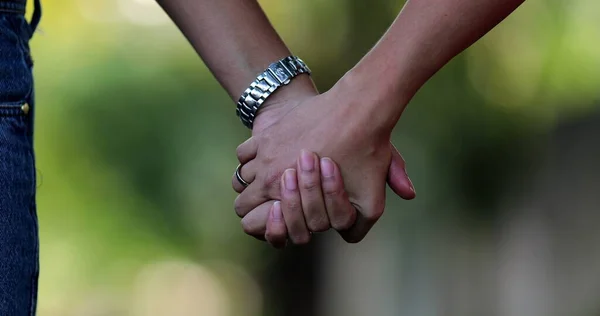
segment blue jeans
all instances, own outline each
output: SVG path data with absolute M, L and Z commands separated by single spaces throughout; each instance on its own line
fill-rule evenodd
M 33 88 L 32 63 L 28 43 L 39 20 L 39 9 L 35 13 L 31 24 L 26 21 L 24 14 L 25 0 L 0 1 L 0 315 L 15 316 L 35 314 L 39 268 L 39 250 L 37 220 L 35 198 L 36 183 L 33 144 L 34 92 Z M 36 9 L 40 7 L 36 0 Z

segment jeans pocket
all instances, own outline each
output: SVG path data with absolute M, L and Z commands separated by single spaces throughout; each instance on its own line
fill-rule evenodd
M 14 102 L 0 102 L 0 118 L 4 117 L 19 116 L 26 116 L 30 110 L 30 106 L 28 102 L 24 101 L 18 101 Z
M 26 147 L 30 145 L 32 132 L 30 114 L 30 106 L 28 102 L 19 102 L 0 102 L 0 155 L 5 154 L 7 149 L 23 148 L 21 146 L 25 145 Z

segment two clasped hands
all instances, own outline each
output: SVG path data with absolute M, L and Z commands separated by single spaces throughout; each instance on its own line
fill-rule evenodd
M 263 105 L 253 127 L 252 137 L 238 147 L 237 153 L 241 166 L 239 173 L 249 184 L 246 188 L 234 174 L 232 181 L 234 189 L 240 194 L 235 202 L 235 211 L 242 219 L 242 224 L 246 233 L 267 241 L 275 247 L 285 247 L 287 239 L 294 244 L 305 244 L 310 241 L 312 232 L 321 232 L 334 228 L 348 242 L 359 242 L 382 215 L 384 209 L 386 180 L 398 195 L 406 199 L 415 198 L 415 191 L 405 171 L 403 159 L 390 142 L 392 124 L 384 122 L 374 113 L 356 111 L 357 107 L 367 108 L 372 107 L 343 89 L 350 87 L 341 82 L 329 91 L 319 95 L 308 78 L 297 77 L 295 82 L 273 95 L 274 101 Z
M 408 0 L 388 31 L 373 48 L 327 92 L 318 94 L 309 76 L 305 74 L 299 76 L 267 98 L 258 111 L 252 130 L 252 137 L 238 147 L 237 154 L 240 165 L 238 175 L 244 182 L 234 176 L 233 187 L 239 194 L 235 202 L 236 213 L 241 216 L 244 230 L 249 234 L 268 241 L 276 247 L 283 247 L 288 239 L 295 244 L 308 243 L 312 233 L 334 228 L 349 242 L 359 242 L 384 212 L 386 182 L 401 198 L 410 199 L 415 197 L 414 189 L 405 171 L 404 161 L 390 142 L 390 136 L 404 109 L 418 90 L 444 65 L 494 27 L 518 7 L 525 0 Z M 157 0 L 171 17 L 233 100 L 237 101 L 248 86 L 270 64 L 292 54 L 269 22 L 256 0 L 221 0 L 217 1 Z

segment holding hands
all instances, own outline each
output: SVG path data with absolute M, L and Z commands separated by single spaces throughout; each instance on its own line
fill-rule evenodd
M 236 213 L 241 217 L 244 229 L 248 234 L 266 240 L 276 247 L 284 246 L 288 238 L 295 244 L 306 244 L 310 240 L 312 232 L 321 232 L 333 228 L 348 242 L 359 242 L 381 216 L 384 210 L 386 179 L 397 194 L 407 200 L 415 197 L 414 189 L 405 171 L 402 158 L 389 141 L 391 132 L 369 123 L 370 117 L 352 115 L 354 104 L 335 88 L 323 94 L 305 95 L 295 100 L 264 105 L 266 117 L 257 116 L 252 137 L 238 147 L 237 153 L 241 166 L 232 181 L 234 189 L 240 194 L 235 202 Z M 271 115 L 276 110 L 282 117 L 275 121 Z M 249 183 L 246 188 L 241 181 Z
M 235 101 L 255 78 L 251 88 L 260 89 L 242 96 L 248 100 L 246 109 L 237 111 L 248 127 L 253 125 L 253 137 L 238 147 L 239 167 L 233 180 L 233 188 L 240 194 L 235 202 L 236 213 L 241 216 L 244 229 L 248 234 L 267 240 L 275 246 L 283 246 L 288 237 L 293 243 L 303 244 L 309 241 L 311 233 L 334 228 L 349 242 L 359 242 L 380 217 L 384 209 L 386 180 L 395 193 L 406 199 L 414 198 L 414 191 L 404 169 L 404 160 L 390 143 L 391 132 L 409 101 L 426 81 L 457 55 L 493 28 L 517 8 L 525 0 L 408 0 L 390 28 L 373 49 L 328 92 L 318 95 L 302 62 L 289 56 L 290 52 L 272 26 L 257 1 L 239 0 L 201 1 L 173 0 L 158 0 L 199 54 L 216 78 Z M 298 74 L 288 87 L 270 96 L 276 88 L 275 83 L 286 85 Z M 283 67 L 276 66 L 256 77 L 266 66 L 278 60 Z

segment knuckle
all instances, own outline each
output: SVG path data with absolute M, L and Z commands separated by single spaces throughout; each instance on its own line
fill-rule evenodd
M 255 235 L 256 231 L 255 233 L 254 227 L 253 227 L 246 222 L 247 221 L 242 220 L 241 223 L 243 231 L 248 235 Z
M 328 196 L 330 198 L 336 200 L 342 200 L 347 199 L 347 195 L 345 190 L 344 190 L 340 187 L 329 187 L 325 186 L 324 189 L 324 194 Z
M 265 234 L 265 238 L 269 241 L 273 243 L 276 243 L 281 240 L 285 240 L 285 236 L 286 237 L 281 231 L 276 232 L 272 231 L 267 231 Z
M 355 218 L 350 213 L 349 215 L 345 215 L 340 217 L 334 220 L 333 219 L 331 224 L 334 229 L 340 231 L 347 230 L 351 228 L 354 223 Z
M 365 213 L 365 217 L 368 221 L 373 222 L 377 221 L 382 216 L 383 212 L 375 211 L 373 211 L 366 214 Z
M 313 178 L 309 178 L 307 179 L 303 178 L 301 182 L 302 182 L 301 187 L 306 191 L 311 192 L 316 190 L 319 189 L 320 185 L 320 182 L 317 180 Z
M 365 217 L 368 221 L 373 222 L 377 221 L 381 216 L 382 215 L 378 212 L 370 212 L 366 214 L 365 213 Z
M 291 199 L 285 199 L 284 202 L 283 206 L 289 210 L 292 211 L 296 212 L 302 208 L 300 199 L 293 198 Z
M 239 161 L 242 156 L 244 151 L 244 143 L 241 144 L 236 147 L 236 155 L 237 157 Z
M 297 234 L 293 235 L 291 239 L 292 239 L 293 243 L 297 245 L 305 245 L 309 243 L 311 238 L 310 234 L 306 233 L 301 233 L 303 234 Z
M 239 196 L 235 199 L 234 204 L 234 209 L 236 214 L 240 217 L 242 217 L 246 215 L 244 211 L 243 205 Z
M 382 216 L 384 212 L 385 206 L 384 202 L 375 201 L 365 214 L 365 218 L 370 221 L 373 222 L 377 221 Z
M 308 228 L 312 231 L 315 232 L 322 232 L 327 231 L 330 227 L 330 225 L 329 220 L 327 216 L 319 216 L 318 218 L 314 218 L 309 220 L 307 224 Z

